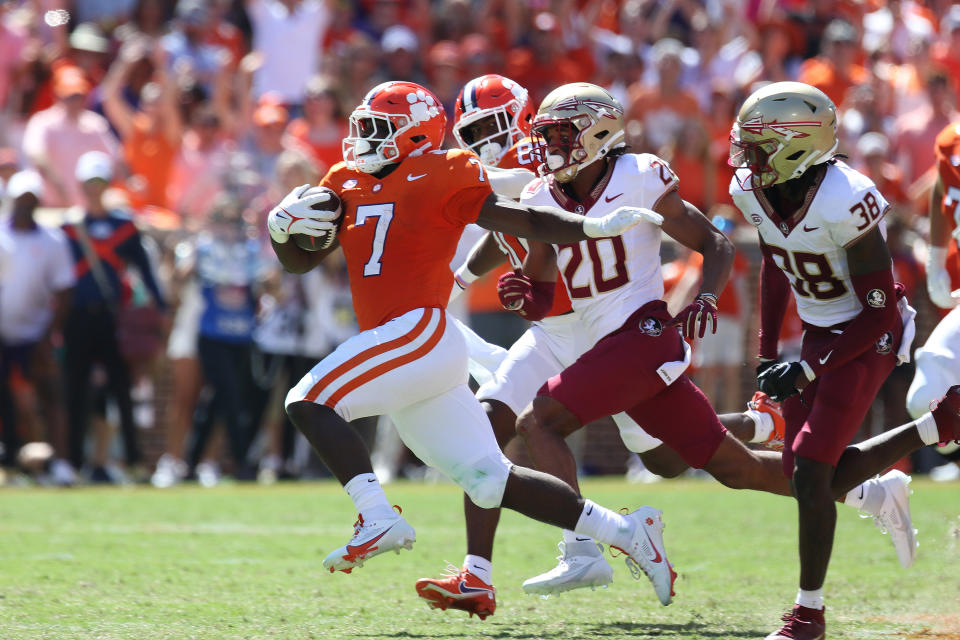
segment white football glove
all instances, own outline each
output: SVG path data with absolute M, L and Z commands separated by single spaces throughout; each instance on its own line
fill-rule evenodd
M 287 243 L 290 234 L 303 234 L 313 236 L 320 236 L 336 227 L 335 221 L 340 215 L 340 211 L 315 210 L 311 208 L 314 204 L 328 201 L 332 195 L 325 190 L 310 194 L 308 192 L 313 188 L 308 183 L 295 188 L 269 213 L 267 225 L 271 238 L 279 244 Z
M 927 289 L 931 301 L 940 308 L 949 309 L 958 304 L 957 298 L 952 296 L 950 276 L 945 267 L 947 252 L 946 248 L 931 246 L 928 251 L 926 268 L 927 272 Z
M 624 206 L 601 218 L 585 218 L 583 222 L 583 231 L 587 236 L 596 238 L 616 236 L 644 221 L 660 226 L 663 221 L 663 216 L 650 209 L 639 207 Z

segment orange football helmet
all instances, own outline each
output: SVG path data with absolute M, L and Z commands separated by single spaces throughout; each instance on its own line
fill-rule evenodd
M 455 121 L 453 132 L 460 147 L 477 153 L 484 165 L 496 166 L 511 147 L 530 133 L 534 114 L 527 90 L 508 78 L 495 74 L 488 74 L 469 81 L 460 92 L 455 104 Z M 490 122 L 481 122 L 488 118 Z
M 375 173 L 387 165 L 400 162 L 406 157 L 441 147 L 446 127 L 446 115 L 441 102 L 431 91 L 415 83 L 403 81 L 389 81 L 372 88 L 364 97 L 362 103 L 354 109 L 349 118 L 350 133 L 342 142 L 343 159 L 349 168 L 368 173 Z

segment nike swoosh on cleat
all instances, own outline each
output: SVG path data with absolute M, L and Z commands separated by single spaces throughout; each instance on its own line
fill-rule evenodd
M 658 563 L 662 561 L 662 557 L 655 545 L 650 537 L 648 532 L 644 531 L 644 532 L 647 537 L 651 547 L 654 551 L 656 557 L 651 559 L 653 562 Z
M 459 585 L 459 589 L 461 593 L 487 593 L 491 592 L 491 589 L 483 588 L 476 588 L 467 586 L 465 581 L 460 581 Z
M 379 541 L 387 532 L 389 532 L 393 525 L 375 537 L 361 545 L 353 546 L 348 544 L 346 547 L 346 555 L 343 556 L 343 559 L 352 561 L 358 557 L 362 557 L 368 553 L 376 549 L 375 543 Z

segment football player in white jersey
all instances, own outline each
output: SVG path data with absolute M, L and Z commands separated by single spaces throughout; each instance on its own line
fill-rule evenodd
M 500 195 L 518 199 L 523 187 L 536 177 L 540 156 L 529 135 L 533 117 L 525 89 L 505 77 L 491 74 L 468 81 L 457 100 L 454 133 L 461 147 L 476 152 L 488 169 L 492 188 Z M 515 420 L 548 378 L 559 373 L 593 344 L 572 308 L 565 286 L 560 280 L 556 285 L 552 308 L 514 344 L 492 380 L 482 385 L 478 394 L 502 448 L 516 435 Z M 464 504 L 468 535 L 467 554 L 461 567 L 440 578 L 423 578 L 417 581 L 416 591 L 434 607 L 461 609 L 484 618 L 496 611 L 495 597 L 488 597 L 492 589 L 492 549 L 499 516 L 499 509 L 480 509 L 465 496 Z M 588 586 L 604 586 L 612 580 L 613 571 L 596 542 L 566 530 L 561 547 L 563 554 L 556 569 L 523 582 L 527 593 L 550 594 Z M 474 280 L 509 260 L 514 269 L 521 270 L 529 246 L 526 239 L 491 231 L 475 245 L 467 262 L 458 269 L 452 299 Z M 721 416 L 721 422 L 744 441 L 764 442 L 773 447 L 782 446 L 783 422 L 776 404 L 763 397 L 755 398 L 747 412 Z M 648 468 L 665 477 L 674 477 L 689 468 L 678 455 L 638 427 L 625 413 L 614 416 L 627 449 L 640 454 Z M 623 137 L 611 135 L 608 140 L 597 142 L 597 149 L 621 141 Z
M 502 296 L 508 305 L 535 323 L 513 347 L 491 383 L 478 391 L 502 447 L 512 436 L 515 417 L 533 398 L 542 383 L 571 365 L 605 335 L 618 320 L 630 315 L 630 309 L 643 304 L 646 295 L 640 287 L 648 286 L 659 298 L 663 285 L 659 273 L 659 229 L 654 232 L 612 243 L 612 252 L 604 254 L 602 242 L 560 247 L 580 257 L 565 263 L 566 286 L 553 288 L 552 283 L 526 284 L 522 275 L 503 278 Z M 586 207 L 558 190 L 544 201 L 582 211 L 588 207 L 595 214 L 610 202 L 653 205 L 667 196 L 691 218 L 678 224 L 702 225 L 718 234 L 700 214 L 676 195 L 677 180 L 665 163 L 654 156 L 625 154 L 621 106 L 601 88 L 579 82 L 557 90 L 561 96 L 581 101 L 573 103 L 592 124 L 579 132 L 586 156 L 582 158 L 571 184 L 587 188 L 601 180 Z M 419 579 L 416 591 L 435 606 L 459 608 L 484 617 L 494 612 L 495 603 L 485 591 L 477 596 L 477 587 L 491 588 L 490 561 L 498 512 L 476 508 L 466 500 L 468 553 L 462 568 L 441 579 Z M 565 530 L 560 563 L 553 570 L 524 582 L 526 592 L 544 594 L 606 584 L 612 579 L 612 569 L 593 540 Z M 614 416 L 627 449 L 642 453 L 645 462 L 663 475 L 677 475 L 689 466 L 685 458 L 642 429 L 626 412 Z M 780 475 L 778 454 L 752 458 L 739 479 L 718 466 L 714 469 L 732 485 L 788 494 L 788 485 Z M 893 495 L 906 501 L 906 484 L 895 474 L 857 486 L 851 493 L 870 498 L 867 510 L 882 521 L 898 515 Z M 728 414 L 720 417 L 721 424 L 743 440 L 749 440 L 759 428 L 753 424 L 764 418 L 772 423 L 782 418 L 753 410 L 744 414 Z M 511 289 L 530 290 L 530 296 L 543 296 L 551 289 L 565 296 L 567 288 L 574 292 L 577 312 L 557 313 L 557 300 L 524 298 L 520 305 L 509 298 Z M 524 241 L 518 245 L 511 243 L 512 251 L 525 258 L 528 248 L 548 263 L 542 267 L 544 281 L 557 276 L 553 247 Z M 709 313 L 697 320 L 698 303 L 679 315 L 689 336 L 708 324 Z M 570 110 L 563 99 L 547 99 L 539 121 L 549 123 Z M 677 333 L 666 328 L 665 318 L 644 318 L 643 327 L 647 334 Z M 475 252 L 469 264 L 478 265 L 477 275 L 497 265 L 503 258 L 482 262 Z M 581 285 L 576 267 L 587 256 L 584 269 L 595 278 Z M 531 194 L 561 183 L 559 179 L 531 185 Z M 589 166 L 596 162 L 606 168 L 602 177 L 590 176 Z M 593 324 L 581 321 L 580 309 L 594 317 Z M 572 458 L 566 481 L 576 483 Z M 607 313 L 609 326 L 597 326 L 597 319 Z M 628 285 L 626 275 L 647 279 Z M 673 367 L 682 371 L 687 363 L 679 362 Z M 710 421 L 718 419 L 708 407 Z M 572 173 L 562 166 L 557 172 Z
M 872 182 L 837 159 L 836 108 L 820 90 L 803 83 L 783 82 L 768 85 L 746 98 L 731 132 L 731 165 L 738 168 L 730 187 L 731 197 L 746 219 L 758 228 L 762 253 L 760 310 L 761 324 L 759 387 L 774 399 L 782 401 L 787 432 L 782 467 L 799 505 L 800 590 L 793 611 L 784 617 L 784 627 L 768 635 L 768 640 L 818 640 L 826 634 L 822 590 L 831 551 L 836 518 L 834 493 L 861 479 L 864 474 L 887 466 L 923 445 L 960 438 L 960 386 L 951 387 L 933 412 L 864 443 L 848 447 L 884 379 L 898 362 L 908 358 L 913 329 L 912 312 L 895 287 L 881 221 L 889 206 Z M 805 329 L 800 362 L 776 363 L 776 343 L 791 288 Z M 891 535 L 914 535 L 906 521 Z

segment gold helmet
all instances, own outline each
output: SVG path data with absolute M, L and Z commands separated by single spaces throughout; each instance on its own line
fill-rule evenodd
M 544 151 L 545 162 L 539 167 L 541 175 L 552 174 L 559 182 L 568 182 L 574 179 L 580 169 L 607 155 L 612 149 L 625 144 L 623 109 L 619 102 L 606 90 L 593 84 L 578 82 L 561 86 L 549 93 L 543 101 L 533 122 L 533 135 Z
M 741 108 L 730 134 L 730 166 L 737 168 L 736 177 L 742 188 L 748 190 L 761 189 L 799 177 L 810 167 L 831 160 L 838 145 L 836 107 L 823 91 L 804 83 L 796 82 L 776 82 L 763 87 L 748 97 Z

